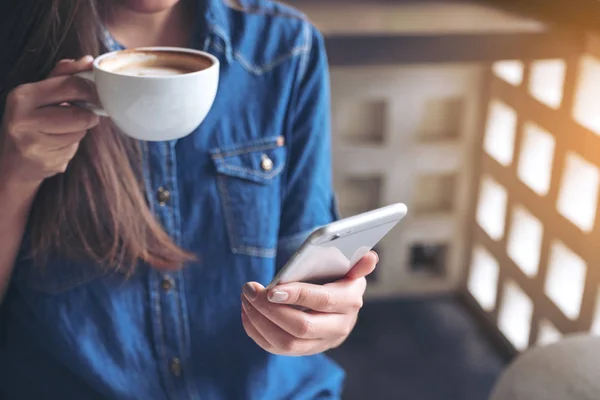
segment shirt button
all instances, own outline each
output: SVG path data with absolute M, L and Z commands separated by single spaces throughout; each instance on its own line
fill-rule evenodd
M 176 358 L 172 358 L 171 362 L 170 363 L 170 369 L 173 375 L 177 377 L 179 377 L 181 374 L 182 370 L 181 363 L 180 359 Z
M 261 168 L 265 171 L 271 171 L 274 165 L 273 162 L 267 155 L 263 155 L 262 158 L 261 164 Z
M 163 187 L 159 187 L 157 191 L 157 198 L 160 206 L 164 206 L 169 202 L 171 198 L 171 194 L 169 190 L 168 190 Z
M 174 284 L 171 278 L 167 276 L 164 276 L 162 280 L 161 285 L 162 289 L 166 292 L 170 291 L 173 288 Z

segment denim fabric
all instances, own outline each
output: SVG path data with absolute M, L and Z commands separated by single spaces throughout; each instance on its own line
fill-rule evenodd
M 183 247 L 195 253 L 199 260 L 174 273 L 162 273 L 142 264 L 129 279 L 115 272 L 103 272 L 96 266 L 53 257 L 43 269 L 35 267 L 25 258 L 19 259 L 0 313 L 0 399 L 338 399 L 344 372 L 324 356 L 288 357 L 271 355 L 258 347 L 244 332 L 241 322 L 240 292 L 244 282 L 255 281 L 267 284 L 311 230 L 336 218 L 331 178 L 328 71 L 322 36 L 297 11 L 273 2 L 258 0 L 225 4 L 220 0 L 199 1 L 197 25 L 192 46 L 212 53 L 222 61 L 221 82 L 215 105 L 204 123 L 191 135 L 178 141 L 142 144 L 145 183 L 149 205 L 170 236 Z M 159 186 L 170 192 L 168 202 L 159 202 L 157 194 Z M 120 47 L 106 34 L 106 43 L 111 49 Z

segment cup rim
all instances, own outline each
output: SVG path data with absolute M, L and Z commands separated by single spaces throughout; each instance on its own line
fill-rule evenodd
M 125 77 L 129 79 L 154 80 L 181 79 L 187 77 L 197 76 L 208 72 L 216 68 L 218 69 L 220 64 L 218 58 L 207 52 L 199 50 L 187 48 L 163 46 L 155 46 L 153 47 L 139 47 L 127 49 L 123 49 L 109 52 L 96 57 L 93 62 L 93 68 L 97 71 L 114 76 Z M 141 76 L 120 74 L 100 67 L 99 65 L 102 60 L 121 52 L 137 52 L 149 51 L 168 52 L 173 52 L 194 54 L 208 58 L 212 63 L 212 65 L 204 69 L 179 75 L 151 76 Z

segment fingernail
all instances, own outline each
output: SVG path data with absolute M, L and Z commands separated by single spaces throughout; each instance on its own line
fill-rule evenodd
M 376 259 L 376 264 L 379 263 L 379 256 L 377 252 L 373 251 L 370 252 L 373 253 L 375 255 Z
M 284 302 L 289 298 L 289 294 L 287 292 L 283 291 L 275 291 L 270 293 L 268 297 L 269 301 L 273 302 L 274 303 L 280 303 Z
M 94 59 L 94 57 L 90 55 L 87 55 L 81 58 L 82 63 L 83 62 L 87 62 L 88 63 L 93 61 Z
M 248 299 L 253 300 L 256 298 L 257 294 L 257 292 L 254 286 L 250 283 L 246 283 L 243 287 L 242 289 L 244 294 Z
M 248 311 L 249 303 L 247 299 L 245 298 L 243 298 L 242 301 L 242 306 L 243 310 L 247 312 Z

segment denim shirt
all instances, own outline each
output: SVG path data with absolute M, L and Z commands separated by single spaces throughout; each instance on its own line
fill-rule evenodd
M 141 265 L 129 279 L 117 273 L 101 274 L 93 266 L 55 257 L 43 268 L 37 268 L 24 258 L 18 260 L 0 312 L 0 399 L 322 399 L 339 398 L 344 372 L 323 355 L 304 357 L 276 356 L 263 351 L 246 335 L 241 322 L 240 294 L 243 284 L 251 280 L 267 284 L 311 230 L 336 218 L 331 178 L 329 92 L 327 63 L 322 36 L 299 13 L 283 5 L 264 0 L 238 1 L 235 7 L 218 0 L 200 1 L 193 47 L 212 53 L 221 60 L 221 79 L 216 101 L 206 120 L 193 134 L 174 142 L 142 143 L 147 199 L 155 215 L 175 242 L 199 256 L 197 261 L 176 272 L 164 273 Z M 119 47 L 107 37 L 111 49 Z

